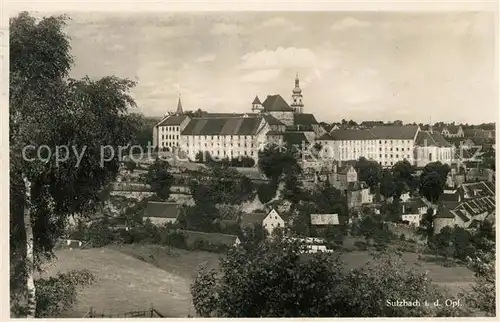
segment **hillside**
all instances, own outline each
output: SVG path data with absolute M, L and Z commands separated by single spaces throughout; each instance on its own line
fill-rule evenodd
M 189 292 L 190 279 L 158 268 L 146 262 L 109 248 L 98 248 L 83 250 L 61 250 L 56 253 L 58 259 L 46 268 L 46 274 L 50 275 L 74 269 L 88 269 L 96 275 L 98 281 L 93 285 L 79 292 L 78 301 L 72 312 L 68 312 L 67 317 L 83 317 L 91 307 L 98 313 L 111 314 L 116 314 L 139 310 L 147 310 L 152 305 L 166 317 L 185 317 L 194 313 Z

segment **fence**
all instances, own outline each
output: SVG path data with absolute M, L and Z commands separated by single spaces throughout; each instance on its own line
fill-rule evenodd
M 152 306 L 149 310 L 139 311 L 132 311 L 124 313 L 115 314 L 111 314 L 97 313 L 91 307 L 88 313 L 83 318 L 161 318 L 166 317 Z

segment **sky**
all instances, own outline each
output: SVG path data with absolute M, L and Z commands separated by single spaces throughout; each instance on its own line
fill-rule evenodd
M 495 72 L 494 14 L 490 12 L 440 12 L 227 12 L 124 13 L 96 12 L 67 12 L 72 17 L 65 30 L 71 38 L 72 52 L 76 60 L 71 76 L 96 78 L 113 75 L 138 81 L 133 93 L 140 112 L 150 116 L 162 116 L 175 109 L 180 94 L 184 109 L 224 112 L 249 112 L 256 94 L 263 100 L 267 95 L 280 94 L 290 103 L 295 76 L 298 72 L 304 97 L 304 113 L 314 113 L 318 121 L 334 122 L 342 119 L 365 120 L 402 120 L 406 122 L 444 122 L 478 123 L 496 120 L 498 111 Z

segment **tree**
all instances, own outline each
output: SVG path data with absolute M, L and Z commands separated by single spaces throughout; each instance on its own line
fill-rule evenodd
M 160 160 L 156 160 L 150 167 L 146 176 L 146 183 L 150 185 L 152 190 L 156 195 L 159 199 L 166 200 L 170 197 L 170 190 L 174 179 L 170 171 L 170 166 L 168 162 Z
M 390 171 L 386 169 L 382 170 L 382 174 L 379 187 L 381 195 L 383 195 L 386 199 L 390 198 L 394 196 L 396 192 L 396 185 L 393 177 Z
M 380 165 L 376 161 L 370 160 L 365 159 L 367 158 L 361 157 L 356 163 L 354 167 L 358 174 L 358 181 L 364 181 L 370 187 L 372 191 L 377 187 L 381 180 L 382 172 Z
M 132 160 L 127 160 L 125 163 L 126 168 L 131 172 L 133 172 L 137 167 L 137 163 Z
M 258 197 L 260 202 L 264 204 L 272 200 L 276 195 L 278 187 L 277 184 L 269 183 L 264 183 L 259 186 L 257 192 Z
M 27 301 L 26 317 L 34 317 L 36 310 L 36 286 L 33 277 L 42 260 L 53 255 L 54 243 L 62 234 L 69 216 L 85 213 L 97 206 L 99 190 L 115 179 L 119 166 L 119 159 L 110 153 L 112 149 L 129 144 L 137 130 L 137 125 L 128 114 L 129 107 L 134 107 L 135 103 L 129 93 L 135 82 L 114 77 L 105 77 L 99 80 L 92 80 L 87 77 L 80 80 L 69 79 L 68 75 L 73 62 L 70 52 L 70 41 L 64 33 L 65 17 L 49 17 L 38 20 L 24 12 L 10 20 L 10 57 L 9 110 L 10 132 L 10 237 L 11 261 L 19 263 L 11 273 L 11 295 L 14 301 Z M 59 147 L 57 151 L 46 152 L 37 157 L 37 150 L 42 144 L 52 148 Z
M 418 273 L 408 268 L 402 260 L 386 254 L 376 254 L 374 260 L 365 267 L 347 270 L 336 254 L 318 254 L 303 255 L 304 245 L 297 242 L 277 241 L 266 241 L 258 244 L 256 248 L 237 247 L 229 250 L 225 257 L 221 259 L 219 272 L 202 268 L 191 287 L 191 292 L 194 306 L 198 314 L 205 317 L 389 317 L 432 316 L 437 314 L 436 310 L 425 306 L 404 307 L 386 304 L 401 299 L 417 299 L 431 303 L 437 299 L 443 300 L 442 294 L 432 290 L 430 279 L 424 274 Z
M 281 151 L 277 146 L 273 145 L 268 145 L 264 150 L 259 151 L 258 166 L 261 172 L 269 179 L 273 182 L 277 183 L 286 173 L 300 173 L 300 168 L 295 157 L 293 155 L 291 151 Z
M 496 316 L 496 305 L 495 264 L 495 253 L 494 252 L 478 254 L 479 256 L 470 257 L 470 266 L 475 272 L 476 281 L 472 287 L 472 290 L 465 295 L 467 302 L 472 304 L 476 308 L 487 313 L 488 316 Z
M 428 239 L 428 245 L 435 253 L 443 256 L 447 259 L 453 257 L 454 251 L 454 246 L 453 242 L 454 238 L 453 229 L 449 227 L 444 227 L 437 235 L 433 235 L 432 237 Z
M 430 173 L 422 174 L 421 178 L 420 187 L 420 193 L 428 200 L 433 203 L 437 203 L 444 190 L 444 187 L 441 176 L 436 172 L 428 172 Z
M 413 176 L 414 170 L 413 166 L 405 159 L 406 160 L 400 161 L 399 161 L 395 164 L 394 165 L 392 169 L 393 176 L 396 182 L 400 181 L 405 183 L 408 188 L 409 188 L 411 192 L 415 187 L 415 181 Z
M 433 235 L 434 228 L 433 227 L 433 223 L 434 209 L 429 207 L 425 214 L 424 213 L 421 220 L 420 220 L 418 232 L 423 235 L 429 237 Z

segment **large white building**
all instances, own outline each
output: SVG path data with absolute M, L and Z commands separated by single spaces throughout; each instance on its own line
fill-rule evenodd
M 267 142 L 266 135 L 271 129 L 265 118 L 261 116 L 228 116 L 224 117 L 211 117 L 193 118 L 184 129 L 181 133 L 181 149 L 186 152 L 190 160 L 195 160 L 196 156 L 199 152 L 207 152 L 211 157 L 222 159 L 227 158 L 250 157 L 257 160 L 258 156 L 258 152 Z
M 414 164 L 414 158 L 413 152 L 417 135 L 419 131 L 419 126 L 381 126 L 368 129 L 364 129 L 358 130 L 354 129 L 342 130 L 335 130 L 327 134 L 322 135 L 317 141 L 321 144 L 326 155 L 338 161 L 343 161 L 356 160 L 363 157 L 377 161 L 380 165 L 389 167 L 393 165 L 397 162 L 405 159 Z
M 440 133 L 429 131 L 421 131 L 420 127 L 416 125 L 408 125 L 400 126 L 388 125 L 386 126 L 377 126 L 370 129 L 360 129 L 334 130 L 319 137 L 316 141 L 323 146 L 322 155 L 340 161 L 345 161 L 356 160 L 362 157 L 369 159 L 374 160 L 384 167 L 390 167 L 399 161 L 406 160 L 416 166 L 425 166 L 427 163 L 439 161 L 450 165 L 453 161 L 453 146 L 447 142 Z

